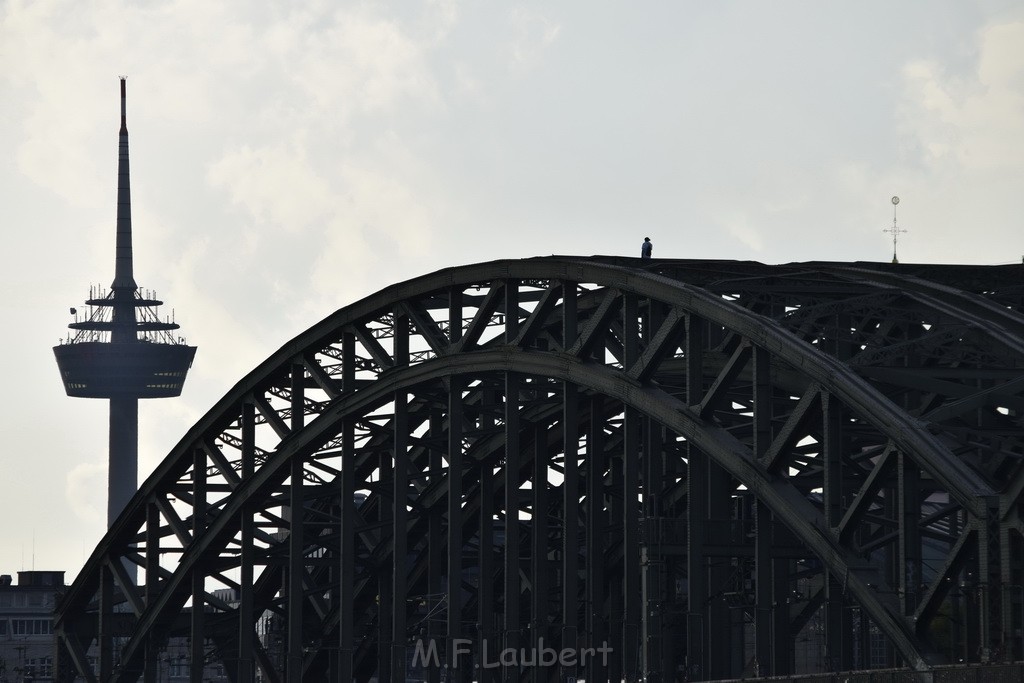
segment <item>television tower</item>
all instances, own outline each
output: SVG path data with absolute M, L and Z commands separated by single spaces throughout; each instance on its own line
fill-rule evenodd
M 68 327 L 73 332 L 53 349 L 66 392 L 71 397 L 104 398 L 110 400 L 107 523 L 109 528 L 138 489 L 138 400 L 144 398 L 165 398 L 179 395 L 197 349 L 171 333 L 180 327 L 171 319 L 159 320 L 156 308 L 163 304 L 150 293 L 144 296 L 134 280 L 129 175 L 128 135 L 126 121 L 126 78 L 120 78 L 121 116 L 119 140 L 115 275 L 109 290 L 91 289 L 84 316 L 72 308 L 75 319 Z

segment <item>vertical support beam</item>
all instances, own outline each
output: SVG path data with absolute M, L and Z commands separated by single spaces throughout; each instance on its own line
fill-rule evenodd
M 648 455 L 642 452 L 641 429 L 642 417 L 637 410 L 626 407 L 624 414 L 622 463 L 623 471 L 623 575 L 624 618 L 621 646 L 623 656 L 625 677 L 627 681 L 639 680 L 640 674 L 639 656 L 641 649 L 640 635 L 643 610 L 643 595 L 641 590 L 639 530 L 640 492 L 639 478 L 640 462 Z M 632 367 L 639 355 L 639 309 L 637 295 L 628 292 L 622 294 L 623 356 L 624 367 Z
M 901 569 L 898 586 L 901 604 L 905 615 L 912 615 L 916 610 L 923 581 L 921 573 L 922 567 L 922 543 L 919 522 L 922 510 L 920 469 L 914 461 L 901 452 L 898 455 L 899 516 L 898 515 L 900 556 L 898 565 Z
M 688 468 L 687 476 L 688 528 L 687 570 L 688 580 L 686 671 L 688 680 L 702 680 L 708 670 L 705 616 L 708 598 L 707 575 L 707 564 L 705 555 L 708 503 L 707 497 L 708 477 L 708 457 L 688 440 L 686 444 Z M 703 396 L 703 351 L 704 321 L 692 313 L 687 320 L 685 346 L 686 380 L 686 401 L 690 406 L 699 404 Z
M 356 390 L 355 380 L 356 376 L 356 335 L 352 332 L 347 330 L 342 333 L 341 343 L 342 357 L 342 367 L 341 376 L 343 393 L 349 393 Z
M 520 608 L 521 586 L 520 580 L 519 497 L 521 448 L 520 439 L 520 376 L 514 372 L 505 372 L 505 486 L 504 497 L 505 541 L 504 564 L 504 649 L 518 652 L 520 648 Z M 518 667 L 504 667 L 502 679 L 507 682 L 518 681 Z M 505 293 L 514 286 L 510 281 Z
M 462 459 L 463 408 L 462 399 L 462 382 L 460 377 L 452 377 L 450 381 L 448 415 L 447 468 L 446 476 L 448 481 L 446 543 L 446 584 L 443 595 L 447 605 L 446 636 L 446 658 L 449 680 L 461 680 L 466 672 L 458 673 L 459 661 L 456 646 L 461 634 L 462 600 L 461 595 L 462 549 L 461 507 L 463 470 Z M 463 290 L 453 286 L 449 292 L 449 343 L 455 345 L 463 338 Z M 471 662 L 465 661 L 466 668 L 471 668 Z
M 883 559 L 884 565 L 884 575 L 890 586 L 898 586 L 900 582 L 900 576 L 903 572 L 903 568 L 898 565 L 900 558 L 900 551 L 897 542 L 892 542 L 885 547 Z M 882 506 L 882 518 L 895 521 L 899 516 L 898 476 L 897 481 L 893 482 L 883 488 L 884 494 Z M 884 647 L 885 653 L 885 666 L 897 666 L 896 651 L 891 641 L 886 639 Z
M 773 550 L 771 562 L 771 587 L 773 608 L 771 614 L 771 667 L 773 676 L 787 676 L 793 674 L 796 668 L 794 664 L 793 628 L 790 622 L 790 598 L 795 587 L 791 579 L 794 561 L 786 557 L 777 557 Z M 771 542 L 773 548 L 785 547 L 792 548 L 799 544 L 790 530 L 772 514 L 769 516 L 771 527 Z
M 114 579 L 112 570 L 105 562 L 100 569 L 99 601 L 97 634 L 99 654 L 98 669 L 98 677 L 100 681 L 110 681 L 113 673 L 113 640 L 114 634 L 113 613 L 113 585 Z M 109 561 L 121 561 L 119 557 Z
M 755 458 L 760 459 L 767 451 L 772 441 L 771 424 L 771 395 L 770 356 L 768 351 L 758 346 L 754 346 L 752 352 L 753 374 L 753 416 L 754 430 L 753 449 Z
M 642 573 L 641 582 L 644 609 L 641 634 L 642 654 L 642 671 L 638 680 L 660 683 L 663 679 L 662 658 L 660 645 L 662 624 L 660 603 L 665 599 L 661 582 L 661 559 L 656 555 L 657 544 L 648 544 L 642 545 L 641 552 Z M 650 528 L 657 528 L 657 519 L 650 519 Z M 653 533 L 661 533 L 659 529 Z
M 150 605 L 155 601 L 159 591 L 159 563 L 161 538 L 160 533 L 160 518 L 159 509 L 155 502 L 149 501 L 146 506 L 145 593 L 146 604 Z M 156 683 L 159 675 L 158 664 L 159 647 L 161 639 L 154 629 L 150 629 L 146 636 L 144 659 L 144 683 Z
M 643 450 L 644 456 L 641 461 L 641 480 L 640 484 L 643 497 L 641 512 L 642 516 L 650 518 L 661 517 L 664 513 L 662 501 L 667 483 L 668 455 L 665 451 L 666 431 L 660 424 L 648 417 L 644 417 L 642 422 L 643 444 Z
M 395 367 L 400 368 L 407 367 L 410 360 L 410 321 L 405 309 L 400 306 L 396 306 L 393 311 L 393 356 Z
M 1022 602 L 1022 558 L 1021 535 L 1015 530 L 1003 525 L 1001 532 L 1001 539 L 1004 550 L 1001 559 L 1004 584 L 1002 613 L 1005 641 L 1003 651 L 1003 661 L 1019 661 L 1022 656 L 1022 648 L 1024 636 L 1024 614 Z
M 453 287 L 449 292 L 449 342 L 452 346 L 462 339 L 463 310 L 463 293 L 461 289 Z
M 392 588 L 392 563 L 385 559 L 375 566 L 375 572 L 377 595 L 376 646 L 378 679 L 383 682 L 391 682 L 390 670 L 392 642 L 392 626 L 394 610 Z M 386 544 L 394 540 L 389 534 L 393 529 L 393 519 L 394 501 L 393 497 L 394 473 L 393 453 L 394 445 L 394 425 L 392 425 L 391 448 L 385 448 L 378 452 L 378 474 L 382 500 L 377 512 L 377 521 L 381 529 L 381 541 Z M 395 406 L 397 418 L 399 392 L 395 392 Z
M 354 672 L 354 650 L 356 639 L 354 621 L 355 561 L 356 550 L 355 543 L 355 485 L 357 460 L 355 450 L 355 422 L 350 418 L 343 421 L 341 430 L 342 444 L 342 456 L 340 482 L 339 569 L 339 579 L 337 603 L 339 616 L 339 633 L 337 673 L 339 681 L 349 682 L 353 680 Z
M 704 393 L 703 362 L 704 336 L 704 320 L 695 314 L 689 314 L 686 321 L 685 349 L 686 375 L 685 381 L 686 389 L 686 402 L 691 406 L 698 405 L 702 400 Z
M 339 498 L 340 521 L 339 526 L 338 586 L 335 600 L 339 616 L 339 630 L 338 653 L 335 667 L 337 680 L 347 683 L 353 680 L 354 672 L 353 656 L 356 639 L 353 614 L 355 562 L 355 481 L 356 477 L 355 422 L 350 418 L 343 421 L 341 427 L 342 451 Z M 342 392 L 355 391 L 355 335 L 347 329 L 342 335 Z
M 774 588 L 773 571 L 776 565 L 775 558 L 772 516 L 768 508 L 758 499 L 754 507 L 755 527 L 755 601 L 756 605 L 755 626 L 755 675 L 772 675 L 776 673 L 777 654 L 775 650 L 778 639 L 775 633 L 779 611 L 786 609 L 784 605 L 777 604 Z M 753 451 L 755 458 L 761 458 L 767 451 L 772 441 L 771 424 L 771 394 L 770 355 L 765 349 L 755 345 L 752 352 L 753 372 L 753 418 L 754 428 Z
M 825 522 L 829 529 L 837 529 L 845 511 L 843 468 L 843 406 L 831 392 L 823 390 L 820 397 L 822 414 L 823 434 L 821 446 L 821 456 L 823 460 L 823 502 Z M 831 670 L 849 670 L 853 668 L 854 637 L 853 632 L 853 614 L 847 602 L 842 584 L 830 572 L 825 572 L 825 641 L 827 664 Z M 842 329 L 837 329 L 837 345 L 844 334 Z
M 497 612 L 495 605 L 496 600 L 495 579 L 497 572 L 495 529 L 496 508 L 501 508 L 503 517 L 503 507 L 495 497 L 496 477 L 494 460 L 490 456 L 479 459 L 477 497 L 479 501 L 477 559 L 478 575 L 476 628 L 473 632 L 473 639 L 477 641 L 473 649 L 475 658 L 474 667 L 482 663 L 484 642 L 488 643 L 489 651 L 500 649 L 503 639 L 501 627 L 501 614 Z M 504 392 L 499 392 L 492 387 L 486 387 L 481 391 L 480 410 L 475 428 L 485 431 L 493 429 L 498 422 L 494 417 L 494 411 L 504 402 Z M 491 683 L 500 680 L 500 672 L 495 668 L 475 668 L 477 679 L 483 683 Z
M 190 680 L 199 681 L 204 679 L 205 659 L 205 573 L 201 562 L 193 566 L 191 581 L 192 607 L 190 618 Z M 207 461 L 205 452 L 199 447 L 193 451 L 193 520 L 192 529 L 194 542 L 198 542 L 205 530 L 207 498 Z
M 746 623 L 745 610 L 731 604 L 726 611 L 728 623 L 731 648 L 729 665 L 732 675 L 741 675 L 746 666 Z M 744 569 L 742 559 L 735 563 L 737 574 Z M 738 592 L 742 590 L 742 584 L 734 586 Z
M 249 683 L 255 680 L 254 646 L 255 632 L 255 619 L 252 589 L 254 582 L 255 548 L 254 543 L 254 511 L 250 503 L 242 506 L 240 514 L 240 561 L 239 580 L 240 588 L 238 614 L 238 683 Z M 241 423 L 241 477 L 244 482 L 253 476 L 255 469 L 255 404 L 246 399 L 242 404 Z
M 505 377 L 505 448 L 504 535 L 505 539 L 503 600 L 504 606 L 504 648 L 519 651 L 522 643 L 520 604 L 522 590 L 520 578 L 519 495 L 521 455 L 520 416 L 520 387 L 521 379 L 516 372 L 506 372 Z M 505 344 L 512 344 L 519 333 L 519 283 L 517 279 L 510 278 L 506 281 L 504 290 L 505 326 Z M 518 681 L 518 667 L 502 667 L 502 679 L 507 682 Z
M 827 528 L 838 529 L 846 508 L 844 497 L 843 472 L 843 441 L 842 428 L 843 424 L 842 405 L 832 393 L 823 389 L 820 398 L 821 402 L 823 433 L 821 447 L 821 457 L 823 461 L 823 510 Z M 826 657 L 831 670 L 848 670 L 853 668 L 853 619 L 841 585 L 834 576 L 826 571 L 825 578 L 826 603 L 825 608 L 826 632 Z
M 390 630 L 387 635 L 389 663 L 385 672 L 393 681 L 404 681 L 406 677 L 406 653 L 408 516 L 407 509 L 409 482 L 409 395 L 403 390 L 398 390 L 394 395 L 393 450 L 391 457 L 393 462 L 391 525 L 392 545 L 389 594 L 390 602 Z M 410 357 L 409 345 L 410 327 L 408 316 L 400 306 L 394 310 L 393 334 L 393 354 L 395 366 L 399 368 L 408 366 Z
M 495 610 L 495 545 L 494 538 L 495 496 L 494 467 L 491 459 L 485 458 L 480 462 L 479 485 L 479 532 L 478 555 L 479 581 L 477 600 L 477 631 L 480 641 L 475 649 L 475 653 L 482 658 L 484 642 L 488 644 L 488 652 L 493 652 L 499 649 L 502 638 L 497 637 L 499 630 L 498 620 L 499 616 Z M 500 679 L 499 671 L 495 668 L 479 668 L 476 673 L 482 683 L 490 683 Z M 488 404 L 495 400 L 494 391 L 488 391 Z
M 663 448 L 664 429 L 649 418 L 643 418 L 644 452 L 642 467 L 643 512 L 640 523 L 647 529 L 646 539 L 641 547 L 641 576 L 643 613 L 641 625 L 642 661 L 642 679 L 650 683 L 660 683 L 669 676 L 668 653 L 664 651 L 663 644 L 664 631 L 663 610 L 667 600 L 665 581 L 666 557 L 663 551 L 663 528 L 660 501 L 665 482 L 665 454 Z
M 774 604 L 772 586 L 772 528 L 769 509 L 762 501 L 756 500 L 755 507 L 755 660 L 754 676 L 770 676 L 775 674 L 773 663 L 773 612 L 778 607 Z
M 439 623 L 439 615 L 443 614 L 443 577 L 445 573 L 444 554 L 445 547 L 444 510 L 442 505 L 436 504 L 428 510 L 428 546 L 427 550 L 429 559 L 427 571 L 428 585 L 428 613 L 436 616 L 427 620 L 427 646 L 436 645 L 443 637 L 445 630 Z M 429 480 L 432 487 L 442 482 L 445 476 L 441 448 L 431 448 L 429 455 Z M 444 432 L 444 421 L 439 411 L 430 416 L 430 435 L 439 443 L 443 443 L 441 437 Z M 441 668 L 438 662 L 432 662 L 427 666 L 426 683 L 440 683 Z
M 608 615 L 606 609 L 607 588 L 606 581 L 606 553 L 605 542 L 607 519 L 605 508 L 604 483 L 606 467 L 603 396 L 596 394 L 590 398 L 590 416 L 587 437 L 586 472 L 587 524 L 586 544 L 587 552 L 586 580 L 587 602 L 587 631 L 590 637 L 589 646 L 603 654 L 590 660 L 584 674 L 585 680 L 606 681 L 608 677 L 606 650 L 609 646 Z
M 390 668 L 391 681 L 406 681 L 407 645 L 406 627 L 407 615 L 407 576 L 408 546 L 407 534 L 408 524 L 409 470 L 408 434 L 409 430 L 408 395 L 403 389 L 395 393 L 394 448 L 392 531 L 393 538 L 391 575 L 392 618 L 390 639 L 392 644 Z M 396 361 L 401 362 L 400 355 L 396 353 Z
M 777 548 L 781 546 L 794 546 L 795 542 L 786 528 L 780 524 L 765 504 L 758 500 L 755 507 L 755 521 L 757 525 L 755 544 L 756 599 L 757 603 L 755 652 L 760 676 L 785 676 L 793 673 L 793 663 L 790 620 L 790 560 L 778 556 Z
M 775 557 L 772 561 L 772 584 L 774 607 L 772 613 L 772 674 L 784 676 L 793 674 L 795 670 L 793 640 L 788 603 L 794 587 L 790 578 L 793 572 L 794 561 L 785 557 Z M 795 546 L 798 542 L 788 529 L 771 514 L 771 538 L 774 546 Z
M 447 581 L 446 592 L 448 605 L 447 618 L 447 663 L 451 672 L 458 672 L 455 677 L 460 681 L 466 672 L 459 671 L 461 664 L 465 664 L 465 669 L 471 673 L 471 662 L 460 662 L 457 648 L 462 635 L 462 557 L 463 537 L 462 533 L 463 455 L 462 449 L 463 417 L 462 377 L 453 376 L 450 381 L 449 402 L 448 476 L 447 527 L 448 542 L 447 553 Z
M 531 592 L 531 645 L 538 653 L 542 647 L 541 639 L 550 640 L 547 634 L 548 600 L 548 524 L 547 520 L 548 510 L 547 490 L 548 486 L 548 474 L 547 433 L 544 425 L 538 424 L 534 431 L 531 533 L 531 575 L 532 579 Z M 532 667 L 531 672 L 531 680 L 535 683 L 542 683 L 547 673 L 542 667 Z M 549 641 L 543 647 L 550 647 Z
M 842 422 L 841 403 L 829 392 L 823 389 L 821 396 L 823 427 L 823 440 L 821 446 L 822 450 L 824 483 L 823 488 L 823 496 L 824 514 L 827 526 L 832 530 L 838 527 L 844 514 L 842 478 Z
M 956 619 L 952 622 L 955 641 L 960 644 L 961 650 L 958 656 L 965 662 L 979 662 L 983 645 L 982 636 L 982 619 L 980 615 L 980 597 L 982 577 L 968 570 L 969 566 L 961 570 L 959 580 L 960 590 L 953 589 L 955 615 L 962 615 L 962 619 Z M 964 512 L 960 512 L 959 529 L 961 534 L 974 534 L 976 551 L 979 569 L 982 563 L 980 559 L 985 551 L 982 538 L 984 531 L 978 528 L 978 520 Z M 951 523 L 952 533 L 956 533 L 958 528 Z
M 830 573 L 826 572 L 826 598 L 825 607 L 826 629 L 826 664 L 829 671 L 847 671 L 853 668 L 853 629 L 852 614 L 847 605 L 842 584 Z
M 511 345 L 519 334 L 519 280 L 510 277 L 505 283 L 504 292 L 505 326 L 505 331 L 504 342 Z
M 463 470 L 462 459 L 463 409 L 461 378 L 451 377 L 450 384 L 448 414 L 447 476 L 448 482 L 446 542 L 446 574 L 445 599 L 447 604 L 446 643 L 446 661 L 449 668 L 449 680 L 460 680 L 458 655 L 455 649 L 457 639 L 461 639 L 461 623 L 462 601 L 461 595 L 462 549 L 461 507 Z M 449 295 L 449 341 L 453 346 L 463 338 L 463 291 L 453 286 Z M 466 668 L 471 667 L 471 662 L 465 661 Z
M 563 312 L 562 316 L 563 350 L 570 349 L 576 341 L 578 335 L 577 306 L 577 284 L 573 281 L 566 280 L 561 283 L 563 295 Z
M 639 480 L 638 473 L 641 456 L 641 416 L 634 408 L 626 407 L 624 417 L 623 451 L 622 455 L 623 491 L 623 575 L 622 586 L 624 602 L 623 607 L 624 620 L 621 644 L 625 680 L 630 682 L 639 680 L 640 676 L 638 657 L 640 650 L 640 624 L 642 609 L 642 598 L 640 574 L 641 561 L 639 539 Z
M 735 670 L 737 647 L 733 640 L 732 611 L 724 598 L 725 593 L 736 591 L 734 557 L 721 554 L 710 559 L 707 585 L 709 597 L 706 601 L 706 641 L 710 670 L 706 675 L 716 678 L 726 678 L 738 676 L 742 671 Z M 731 479 L 726 471 L 714 462 L 708 462 L 707 485 L 708 525 L 721 530 L 733 530 L 737 527 L 733 522 Z
M 293 683 L 301 681 L 303 662 L 303 613 L 305 600 L 303 578 L 305 573 L 304 540 L 305 513 L 303 457 L 293 456 L 290 466 L 290 482 L 288 517 L 289 521 L 287 587 L 287 639 L 286 682 Z M 304 421 L 304 368 L 299 362 L 291 365 L 291 428 L 294 433 L 302 429 Z
M 635 364 L 639 356 L 640 331 L 639 318 L 639 305 L 637 295 L 630 292 L 622 292 L 622 314 L 623 336 L 622 340 L 623 350 L 623 368 L 630 368 Z
M 608 678 L 613 681 L 624 681 L 626 677 L 624 655 L 622 646 L 625 621 L 625 597 L 622 590 L 623 573 L 622 560 L 624 555 L 621 549 L 623 541 L 621 523 L 624 517 L 624 499 L 620 493 L 623 489 L 622 442 L 622 425 L 619 424 L 619 448 L 606 450 L 606 458 L 609 481 L 609 495 L 607 501 L 607 516 L 610 528 L 614 525 L 609 541 L 611 552 L 607 554 L 606 577 L 607 605 L 609 640 L 611 649 L 608 670 Z M 609 433 L 614 432 L 614 427 L 609 423 Z
M 986 498 L 985 518 L 981 522 L 979 533 L 979 562 L 981 637 L 981 662 L 986 663 L 1001 657 L 1001 651 L 1004 645 L 1004 635 L 1002 631 L 1002 596 L 1003 588 L 1000 537 L 1001 517 L 998 495 Z
M 872 658 L 871 655 L 871 622 L 865 609 L 859 608 L 859 629 L 860 661 L 859 668 L 866 669 L 871 667 Z
M 562 553 L 561 648 L 578 648 L 578 609 L 579 493 L 578 451 L 579 437 L 579 395 L 575 385 L 565 381 L 564 386 L 563 413 L 564 437 L 563 448 Z M 561 666 L 560 680 L 576 676 L 576 666 Z
M 853 327 L 852 316 L 847 313 L 837 313 L 835 317 L 835 327 L 836 333 L 834 347 L 834 354 L 840 361 L 845 361 L 854 355 L 855 349 L 859 350 L 853 342 L 853 336 L 852 329 Z

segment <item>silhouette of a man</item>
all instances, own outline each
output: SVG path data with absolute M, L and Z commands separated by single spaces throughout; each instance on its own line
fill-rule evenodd
M 649 237 L 645 237 L 641 247 L 641 258 L 645 259 L 649 259 L 652 257 L 653 245 Z

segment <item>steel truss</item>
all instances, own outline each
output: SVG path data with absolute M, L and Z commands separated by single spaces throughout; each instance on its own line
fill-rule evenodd
M 168 639 L 187 639 L 193 681 L 216 659 L 232 681 L 291 681 L 514 680 L 661 681 L 791 673 L 804 666 L 798 643 L 817 642 L 828 670 L 1024 658 L 1023 487 L 1024 330 L 1022 268 L 810 263 L 768 267 L 757 263 L 552 257 L 451 268 L 396 285 L 340 310 L 291 341 L 238 383 L 169 453 L 96 549 L 57 610 L 58 670 L 64 680 L 154 681 Z

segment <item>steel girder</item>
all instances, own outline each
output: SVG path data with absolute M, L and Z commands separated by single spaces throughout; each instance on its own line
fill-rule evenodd
M 918 669 L 949 659 L 981 661 L 1024 656 L 1020 501 L 1024 480 L 1021 410 L 1024 405 L 1021 267 L 903 266 L 815 263 L 768 266 L 754 263 L 553 257 L 452 268 L 399 284 L 341 310 L 298 336 L 248 375 L 190 430 L 147 481 L 94 552 L 57 609 L 58 671 L 65 680 L 156 680 L 167 643 L 186 642 L 193 680 L 215 659 L 230 680 L 395 680 L 411 677 L 487 680 L 669 680 L 684 670 L 691 679 L 901 664 Z M 810 641 L 825 655 L 812 662 L 805 651 Z

